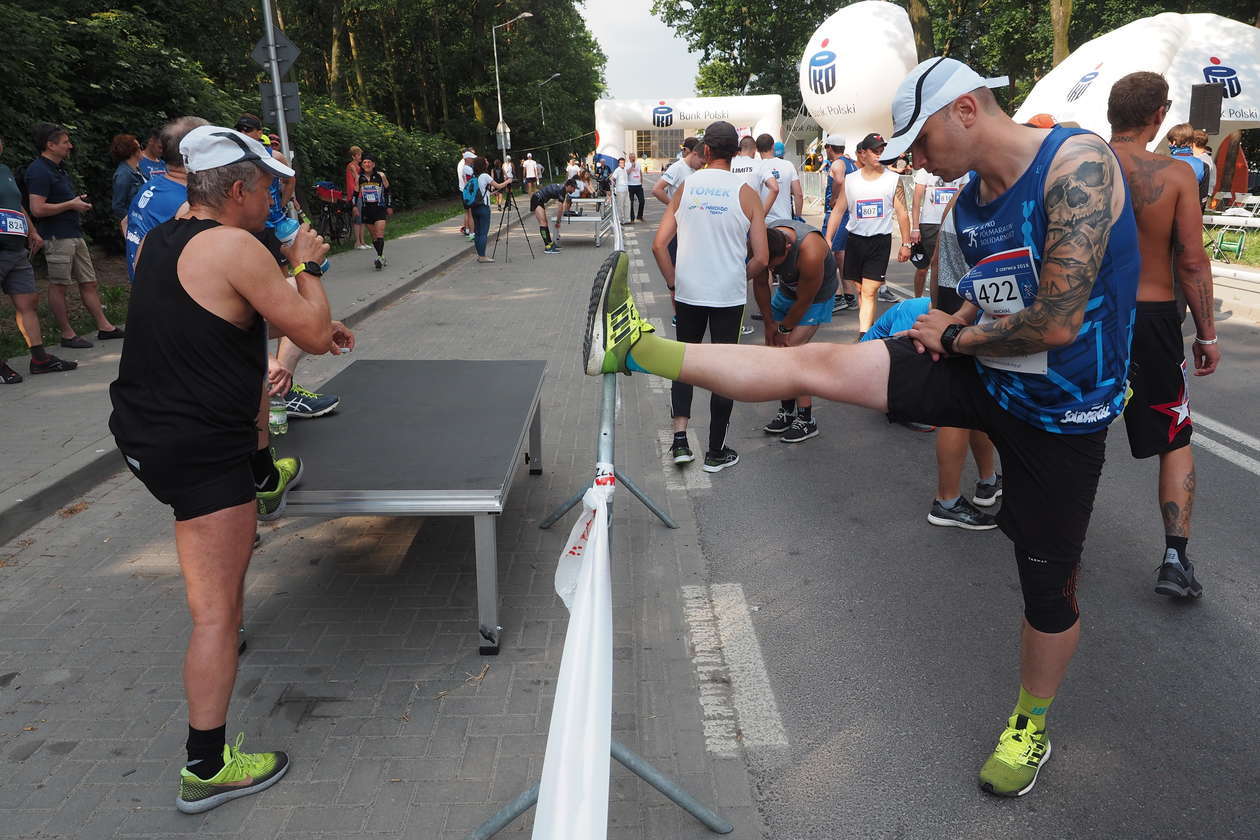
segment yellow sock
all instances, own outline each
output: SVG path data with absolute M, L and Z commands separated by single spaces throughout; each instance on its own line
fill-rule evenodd
M 1018 703 L 1013 714 L 1025 716 L 1032 721 L 1038 730 L 1044 730 L 1046 726 L 1046 716 L 1054 697 L 1043 698 L 1032 695 L 1021 685 Z

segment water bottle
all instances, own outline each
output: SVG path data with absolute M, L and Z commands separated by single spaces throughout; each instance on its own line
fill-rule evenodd
M 274 228 L 274 233 L 281 243 L 286 248 L 293 242 L 302 223 L 292 218 L 286 217 L 278 223 Z M 330 270 L 330 263 L 326 256 L 321 265 L 321 271 L 326 275 Z
M 272 397 L 270 400 L 269 407 L 269 431 L 270 435 L 275 436 L 286 434 L 288 430 L 287 407 L 285 402 L 281 399 Z

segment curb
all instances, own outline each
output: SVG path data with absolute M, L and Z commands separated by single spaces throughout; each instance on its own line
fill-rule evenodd
M 119 457 L 112 435 L 106 434 L 75 456 L 44 472 L 63 472 L 47 485 L 29 493 L 20 485 L 0 494 L 0 545 L 8 543 L 32 526 L 101 483 L 126 469 Z M 350 328 L 381 310 L 468 257 L 475 250 L 471 242 L 468 247 L 417 273 L 374 299 L 366 301 L 339 319 Z

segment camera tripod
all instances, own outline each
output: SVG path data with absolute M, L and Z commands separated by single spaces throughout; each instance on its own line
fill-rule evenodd
M 491 254 L 492 258 L 496 255 L 500 237 L 504 233 L 505 227 L 507 232 L 504 238 L 505 255 L 504 262 L 511 262 L 508 254 L 511 231 L 511 224 L 507 214 L 510 207 L 515 212 L 517 221 L 530 253 L 531 259 L 535 258 L 529 238 L 528 231 L 514 197 L 511 185 L 499 193 L 503 198 L 500 210 L 500 221 L 495 237 L 495 243 Z

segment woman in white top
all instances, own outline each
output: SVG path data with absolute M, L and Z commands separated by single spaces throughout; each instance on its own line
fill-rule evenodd
M 494 262 L 493 258 L 485 256 L 491 217 L 489 202 L 489 195 L 506 187 L 509 183 L 507 179 L 501 182 L 495 182 L 489 172 L 489 165 L 484 157 L 475 157 L 472 164 L 473 176 L 477 179 L 478 185 L 477 198 L 469 209 L 474 222 L 473 235 L 479 263 Z
M 860 168 L 845 177 L 844 189 L 834 200 L 826 237 L 831 241 L 845 212 L 850 211 L 847 226 L 849 236 L 843 268 L 844 279 L 860 284 L 859 337 L 867 331 L 875 320 L 877 293 L 884 282 L 891 250 L 891 235 L 895 215 L 902 243 L 897 254 L 898 262 L 905 262 L 910 254 L 909 223 L 904 194 L 899 188 L 899 175 L 879 162 L 886 143 L 882 135 L 871 133 L 857 145 L 857 155 Z

